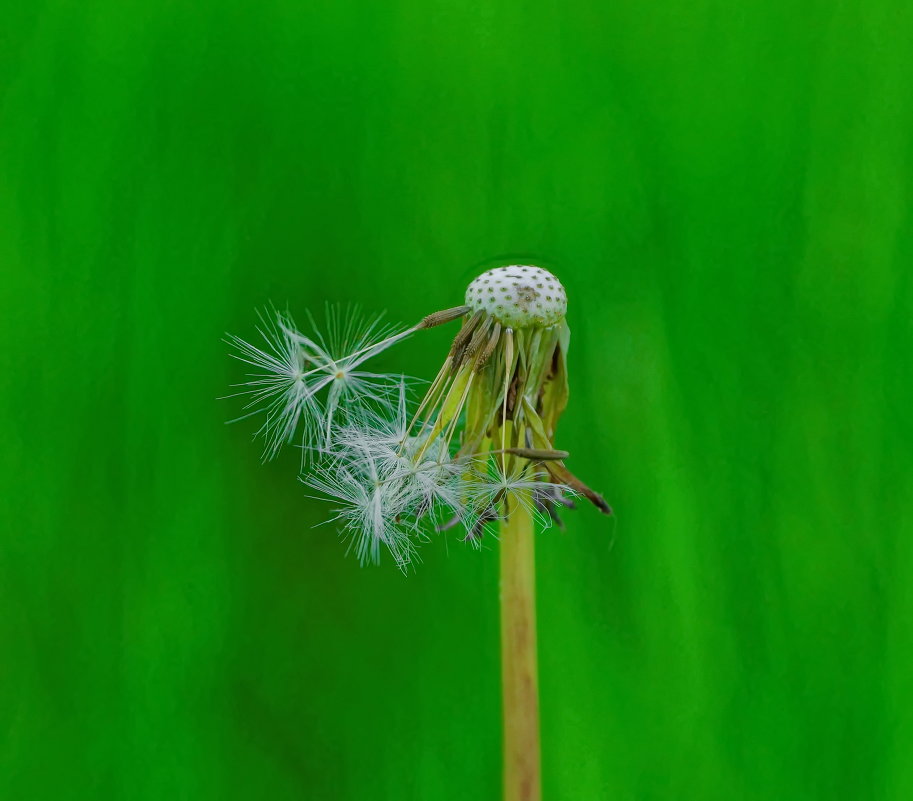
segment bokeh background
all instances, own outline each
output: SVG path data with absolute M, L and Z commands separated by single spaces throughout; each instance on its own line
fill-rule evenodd
M 391 564 L 360 570 L 295 477 L 295 453 L 261 466 L 252 421 L 225 426 L 239 406 L 216 400 L 243 373 L 220 340 L 226 330 L 252 337 L 255 309 L 272 301 L 299 316 L 330 301 L 355 301 L 405 323 L 457 302 L 474 274 L 500 260 L 538 262 L 557 271 L 570 292 L 572 402 L 557 443 L 572 452 L 571 466 L 617 508 L 613 522 L 584 507 L 538 539 L 544 792 L 547 799 L 913 799 L 913 439 L 911 429 L 913 10 L 901 0 L 686 2 L 308 2 L 3 1 L 0 45 L 0 796 L 4 799 L 495 799 L 501 791 L 496 546 L 477 553 L 449 540 L 426 545 L 419 570 L 405 578 Z M 453 331 L 434 330 L 385 355 L 384 368 L 432 377 Z

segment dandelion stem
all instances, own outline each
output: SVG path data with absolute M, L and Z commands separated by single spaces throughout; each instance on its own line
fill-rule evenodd
M 536 631 L 534 525 L 530 504 L 514 500 L 501 523 L 500 546 L 500 594 L 503 715 L 504 801 L 540 801 L 540 749 Z

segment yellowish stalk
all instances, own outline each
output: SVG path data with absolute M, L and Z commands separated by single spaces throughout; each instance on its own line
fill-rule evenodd
M 501 525 L 500 540 L 500 586 L 503 713 L 504 801 L 540 801 L 540 748 L 535 591 L 534 522 L 526 498 L 522 504 L 514 498 Z
M 513 331 L 509 327 L 505 332 L 505 375 L 502 406 L 501 435 L 501 447 L 502 453 L 506 448 L 506 442 L 505 438 L 508 397 L 511 375 L 513 368 L 514 342 Z M 502 454 L 502 471 L 506 473 L 506 455 Z
M 446 385 L 450 370 L 451 364 L 449 356 L 443 366 L 427 391 L 406 430 L 408 436 L 412 431 L 421 414 L 428 408 L 433 408 L 442 389 Z M 400 449 L 401 454 L 405 443 L 405 439 Z
M 460 399 L 457 410 L 449 424 L 444 438 L 448 448 L 448 454 L 450 444 L 457 425 L 459 421 L 459 416 L 466 403 L 475 375 L 474 371 L 469 374 L 467 382 Z

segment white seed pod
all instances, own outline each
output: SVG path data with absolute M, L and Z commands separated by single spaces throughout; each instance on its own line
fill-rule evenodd
M 545 327 L 558 323 L 565 317 L 567 306 L 566 292 L 557 278 L 549 272 L 539 267 L 527 265 L 511 265 L 491 269 L 473 280 L 467 289 L 465 303 L 474 311 L 483 310 L 504 326 L 517 329 L 534 326 Z

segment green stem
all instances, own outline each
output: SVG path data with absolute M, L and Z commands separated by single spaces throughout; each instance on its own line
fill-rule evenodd
M 504 801 L 537 801 L 541 798 L 540 785 L 540 745 L 536 630 L 534 524 L 530 509 L 515 500 L 501 524 L 500 545 L 500 584 L 504 762 Z

